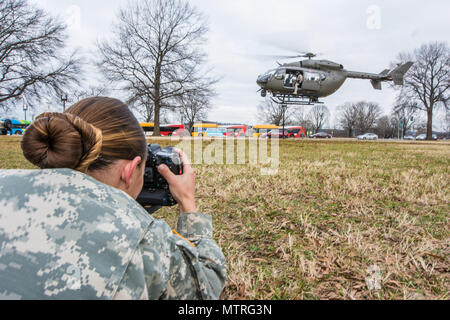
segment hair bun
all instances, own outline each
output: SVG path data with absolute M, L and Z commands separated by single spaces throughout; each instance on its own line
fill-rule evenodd
M 26 131 L 22 141 L 22 148 L 25 158 L 35 165 L 42 169 L 57 168 L 69 168 L 78 170 L 84 172 L 88 170 L 89 165 L 99 157 L 102 143 L 102 136 L 101 131 L 75 115 L 63 113 L 44 113 L 37 117 L 33 123 Z

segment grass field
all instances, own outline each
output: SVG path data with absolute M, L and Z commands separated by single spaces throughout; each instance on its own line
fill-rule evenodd
M 450 239 L 449 235 L 450 189 L 450 142 L 431 143 L 365 142 L 332 140 L 328 141 L 280 141 L 280 166 L 277 175 L 263 176 L 258 165 L 196 165 L 198 206 L 201 211 L 213 215 L 216 240 L 223 249 L 228 263 L 228 280 L 223 299 L 450 299 Z M 19 138 L 0 137 L 0 169 L 32 168 L 21 155 Z M 177 217 L 176 208 L 159 210 L 154 216 L 167 220 L 174 228 Z M 169 140 L 153 140 L 163 145 L 174 144 Z M 379 287 L 370 285 L 370 279 L 378 279 Z

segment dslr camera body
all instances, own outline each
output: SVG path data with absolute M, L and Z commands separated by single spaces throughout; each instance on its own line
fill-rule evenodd
M 177 204 L 170 191 L 168 182 L 160 174 L 157 169 L 161 164 L 165 164 L 176 175 L 183 175 L 183 167 L 181 159 L 178 153 L 174 151 L 174 147 L 168 147 L 161 149 L 160 145 L 154 144 L 149 144 L 145 171 L 143 188 L 136 201 L 141 204 L 150 214 L 158 210 L 164 206 L 173 206 Z

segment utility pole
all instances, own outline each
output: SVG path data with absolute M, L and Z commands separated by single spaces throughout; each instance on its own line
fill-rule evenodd
M 282 139 L 285 139 L 285 115 L 287 107 L 288 106 L 284 104 L 283 106 L 282 104 L 282 120 L 283 124 Z
M 321 132 L 323 123 L 323 120 L 325 115 L 322 111 L 319 116 L 320 116 L 320 119 L 318 132 Z

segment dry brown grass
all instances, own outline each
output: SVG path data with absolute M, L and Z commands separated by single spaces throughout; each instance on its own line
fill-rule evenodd
M 282 141 L 280 148 L 281 165 L 276 176 L 262 176 L 258 165 L 196 165 L 199 210 L 213 215 L 216 239 L 227 257 L 229 277 L 223 299 L 449 299 L 450 278 L 449 273 L 450 152 L 450 143 L 363 143 L 338 141 Z M 0 138 L 0 168 L 31 168 L 21 155 L 19 140 L 14 138 Z M 375 265 L 381 272 L 381 290 L 369 290 L 366 281 Z M 177 216 L 176 208 L 160 210 L 155 216 L 166 220 L 174 227 Z M 167 140 L 153 140 L 163 145 L 175 144 Z

